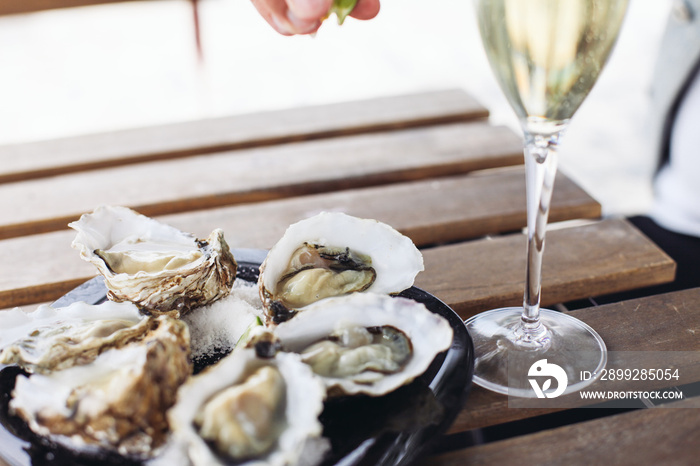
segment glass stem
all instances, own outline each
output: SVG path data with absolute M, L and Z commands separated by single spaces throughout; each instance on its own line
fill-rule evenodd
M 527 252 L 526 281 L 521 322 L 522 337 L 526 340 L 539 340 L 543 338 L 546 332 L 540 321 L 540 302 L 542 261 L 545 242 L 545 236 L 553 188 L 557 167 L 557 149 L 562 131 L 547 134 L 533 133 L 525 131 L 525 139 L 524 152 L 526 171 L 527 225 L 528 237 Z

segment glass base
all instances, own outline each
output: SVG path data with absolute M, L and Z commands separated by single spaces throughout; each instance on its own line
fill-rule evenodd
M 537 332 L 535 340 L 522 332 L 521 320 L 522 308 L 501 308 L 481 313 L 466 320 L 465 324 L 473 341 L 476 355 L 473 381 L 478 385 L 490 390 L 511 396 L 530 398 L 550 398 L 578 391 L 594 382 L 601 374 L 607 362 L 607 349 L 602 339 L 591 327 L 579 320 L 566 314 L 546 309 L 540 309 L 540 320 L 544 327 Z

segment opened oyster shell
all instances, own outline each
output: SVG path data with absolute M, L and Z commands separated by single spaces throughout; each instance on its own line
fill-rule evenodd
M 237 265 L 232 255 L 220 229 L 214 230 L 206 240 L 200 240 L 189 234 L 123 207 L 102 206 L 68 225 L 79 232 L 71 245 L 79 250 L 82 258 L 94 264 L 103 276 L 109 290 L 108 297 L 115 301 L 131 301 L 154 315 L 165 314 L 177 317 L 193 308 L 207 304 L 227 295 L 235 279 Z
M 0 313 L 0 364 L 10 365 L 15 363 L 28 372 L 48 373 L 91 362 L 100 354 L 108 349 L 121 347 L 144 336 L 154 325 L 153 321 L 141 315 L 137 307 L 131 303 L 116 303 L 108 301 L 98 305 L 90 305 L 83 302 L 77 302 L 65 307 L 56 309 L 44 304 L 31 313 L 25 313 L 18 308 Z
M 411 240 L 384 223 L 374 220 L 357 218 L 341 213 L 323 213 L 291 225 L 280 240 L 270 251 L 260 268 L 259 289 L 266 315 L 266 322 L 278 323 L 289 319 L 300 309 L 323 298 L 348 294 L 353 292 L 398 293 L 411 286 L 417 274 L 424 269 L 422 256 Z
M 157 326 L 143 341 L 129 344 L 119 349 L 111 349 L 101 353 L 92 363 L 54 372 L 50 375 L 34 374 L 29 377 L 21 376 L 17 378 L 10 403 L 10 412 L 23 418 L 33 431 L 77 450 L 110 449 L 127 456 L 144 457 L 151 455 L 164 440 L 168 429 L 165 412 L 174 403 L 177 389 L 191 373 L 189 358 L 189 339 L 187 327 L 182 321 L 163 316 L 155 319 Z
M 170 448 L 183 450 L 194 465 L 242 464 L 273 465 L 296 464 L 303 457 L 308 463 L 309 445 L 318 441 L 323 429 L 318 417 L 322 410 L 325 393 L 323 385 L 296 354 L 279 353 L 271 358 L 258 358 L 255 350 L 238 348 L 215 365 L 189 380 L 178 392 L 178 403 L 167 413 L 173 433 Z
M 315 373 L 322 377 L 330 395 L 345 394 L 352 395 L 360 393 L 375 396 L 386 394 L 410 382 L 425 372 L 436 356 L 450 347 L 454 333 L 446 319 L 429 311 L 424 305 L 413 300 L 372 293 L 358 293 L 352 295 L 325 299 L 309 306 L 295 318 L 276 327 L 274 332 L 284 350 L 299 353 L 303 361 L 310 365 Z

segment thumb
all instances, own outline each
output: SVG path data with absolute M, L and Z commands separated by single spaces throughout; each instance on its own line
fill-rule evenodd
M 289 10 L 298 18 L 306 20 L 318 20 L 327 15 L 332 3 L 332 0 L 287 0 Z

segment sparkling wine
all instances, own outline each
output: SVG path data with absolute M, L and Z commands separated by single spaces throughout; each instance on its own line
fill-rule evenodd
M 627 7 L 627 0 L 477 0 L 478 23 L 490 64 L 502 89 L 518 116 L 526 127 L 541 126 L 564 124 L 579 107 L 593 86 L 614 44 Z

